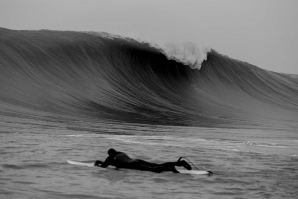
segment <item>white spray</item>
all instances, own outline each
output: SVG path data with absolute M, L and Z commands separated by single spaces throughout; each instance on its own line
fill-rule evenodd
M 141 38 L 135 33 L 126 34 L 126 36 L 121 36 L 116 34 L 104 33 L 96 33 L 96 34 L 109 39 L 118 38 L 126 39 L 130 38 L 142 43 L 146 43 L 150 45 L 150 46 L 158 49 L 170 60 L 174 60 L 188 66 L 193 69 L 198 69 L 198 71 L 201 67 L 202 62 L 207 59 L 207 55 L 211 50 L 211 48 L 206 46 L 202 44 L 198 44 L 190 42 L 179 43 L 161 42 L 156 42 Z
M 152 46 L 157 48 L 161 50 L 167 57 L 168 59 L 173 60 L 174 60 L 183 64 L 187 65 L 193 69 L 200 69 L 201 67 L 202 62 L 207 59 L 207 53 L 210 52 L 211 48 L 206 46 L 193 43 L 189 42 L 184 42 L 186 43 L 177 43 L 179 44 L 171 43 L 165 43 L 153 45 Z

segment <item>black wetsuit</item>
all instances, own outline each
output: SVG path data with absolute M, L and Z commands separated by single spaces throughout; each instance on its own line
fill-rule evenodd
M 142 170 L 156 172 L 160 173 L 161 172 L 167 171 L 171 171 L 175 173 L 179 173 L 180 172 L 176 170 L 175 166 L 185 166 L 179 162 L 168 162 L 161 164 L 152 163 L 139 159 L 133 159 L 131 158 L 126 154 L 122 152 L 116 152 L 112 155 L 109 155 L 104 162 L 97 160 L 95 163 L 95 165 L 106 168 L 110 165 L 114 166 L 117 168 L 125 168 L 138 170 Z M 192 168 L 189 165 L 190 169 Z

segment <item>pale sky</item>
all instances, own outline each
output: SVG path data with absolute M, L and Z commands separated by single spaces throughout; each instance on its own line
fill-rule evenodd
M 298 74 L 298 0 L 0 0 L 0 27 L 21 30 L 36 30 L 40 29 L 61 30 L 92 31 L 103 31 L 123 35 L 134 35 L 151 41 L 176 43 L 185 42 L 202 43 L 232 58 L 253 64 L 261 68 L 277 72 Z

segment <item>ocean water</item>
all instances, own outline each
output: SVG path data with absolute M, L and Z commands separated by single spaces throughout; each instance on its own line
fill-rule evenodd
M 190 45 L 180 51 L 175 48 L 174 56 L 166 54 L 173 51 L 155 45 L 105 33 L 64 32 L 43 30 L 39 31 L 16 31 L 1 28 L 0 34 L 0 198 L 261 198 L 298 198 L 298 76 L 267 71 L 247 63 L 232 59 L 215 51 L 193 50 L 196 46 Z M 132 157 L 154 162 L 175 161 L 181 156 L 188 157 L 200 170 L 213 170 L 214 176 L 165 173 L 157 173 L 120 169 L 121 170 L 82 167 L 67 164 L 66 159 L 82 161 L 104 160 L 107 156 L 107 150 L 112 147 Z M 180 56 L 192 52 L 197 52 L 186 57 Z M 202 63 L 202 56 L 206 58 Z

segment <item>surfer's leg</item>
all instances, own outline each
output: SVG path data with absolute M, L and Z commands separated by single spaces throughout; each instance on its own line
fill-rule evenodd
M 192 169 L 191 167 L 186 161 L 182 160 L 179 159 L 177 162 L 167 162 L 160 164 L 152 163 L 144 161 L 145 160 L 136 159 L 140 165 L 142 165 L 148 167 L 152 167 L 155 172 L 158 172 L 171 171 L 175 173 L 179 173 L 180 172 L 176 170 L 175 166 L 182 166 L 186 168 L 187 170 L 191 170 Z
M 136 160 L 139 164 L 151 167 L 155 167 L 160 165 L 159 164 L 153 163 L 148 162 L 140 159 L 135 159 L 135 162 Z
M 161 164 L 160 165 L 164 167 L 169 171 L 172 171 L 176 173 L 178 172 L 175 168 L 175 166 L 179 166 L 180 168 L 182 166 L 188 170 L 189 170 L 193 169 L 191 167 L 186 161 L 182 160 L 181 162 L 180 158 L 177 162 L 168 162 Z
M 167 171 L 171 171 L 175 173 L 179 173 L 175 168 L 173 165 L 173 163 L 166 163 L 160 164 L 152 163 L 142 160 L 138 159 L 139 164 L 142 166 L 149 168 L 151 171 L 159 173 Z
M 158 164 L 154 163 L 147 162 L 143 160 L 138 159 L 134 159 L 131 163 L 130 161 L 130 168 L 138 170 L 142 170 L 154 172 L 160 173 L 166 170 L 165 169 L 163 166 L 162 166 Z
M 177 166 L 177 162 L 168 162 L 164 163 L 158 165 L 164 169 L 164 171 L 172 171 L 174 173 L 178 173 L 180 172 L 176 170 L 175 166 Z
M 167 171 L 171 171 L 175 173 L 179 173 L 180 172 L 176 170 L 175 166 L 182 166 L 189 170 L 191 170 L 191 166 L 185 161 L 184 160 L 175 162 L 168 162 L 160 164 L 152 163 L 139 159 L 134 159 L 134 160 L 130 162 L 128 168 L 139 170 L 144 170 L 148 171 L 157 172 L 159 173 Z

